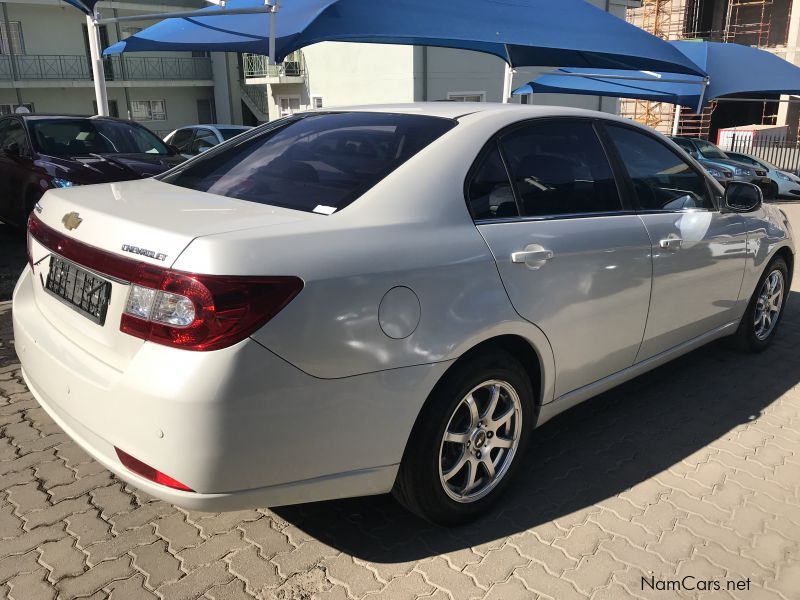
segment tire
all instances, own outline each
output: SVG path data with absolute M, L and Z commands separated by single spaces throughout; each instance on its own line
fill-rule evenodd
M 746 352 L 757 353 L 763 351 L 769 346 L 777 332 L 784 311 L 789 290 L 790 281 L 787 264 L 782 257 L 775 257 L 770 262 L 760 278 L 735 335 L 735 341 L 738 348 Z
M 529 376 L 519 362 L 507 352 L 497 348 L 469 357 L 446 374 L 430 395 L 418 417 L 407 444 L 393 491 L 398 501 L 411 511 L 425 519 L 441 525 L 456 525 L 470 521 L 487 511 L 506 489 L 521 461 L 537 416 L 537 405 Z M 469 488 L 470 474 L 475 471 L 473 488 Z M 497 391 L 493 412 L 488 409 Z M 489 463 L 496 476 L 490 478 Z M 445 441 L 445 432 L 450 432 L 449 440 Z

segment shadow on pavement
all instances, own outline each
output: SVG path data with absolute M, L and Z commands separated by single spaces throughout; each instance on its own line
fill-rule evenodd
M 24 231 L 13 228 L 0 222 L 0 301 L 9 300 L 17 280 L 26 262 L 26 240 Z
M 800 381 L 800 348 L 794 343 L 800 333 L 800 293 L 792 292 L 779 333 L 770 349 L 759 355 L 742 354 L 728 348 L 724 341 L 709 345 L 576 407 L 537 430 L 514 483 L 488 516 L 472 524 L 452 530 L 436 527 L 409 514 L 389 496 L 327 502 L 273 509 L 276 514 L 326 544 L 365 560 L 380 562 L 406 562 L 474 546 L 522 532 L 587 507 L 619 493 L 672 466 L 752 419 Z

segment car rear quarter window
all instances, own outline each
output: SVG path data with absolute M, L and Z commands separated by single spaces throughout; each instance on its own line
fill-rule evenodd
M 354 112 L 300 115 L 283 119 L 216 147 L 161 178 L 165 182 L 186 188 L 259 203 L 322 214 L 331 214 L 342 209 L 362 195 L 410 158 L 456 125 L 454 120 L 420 115 Z
M 715 209 L 705 178 L 682 158 L 665 144 L 648 135 L 627 127 L 607 125 L 606 129 L 632 181 L 639 207 L 644 210 L 673 211 L 695 209 Z
M 516 129 L 501 137 L 501 148 L 516 189 L 524 216 L 538 217 L 543 216 L 574 215 L 620 211 L 622 207 L 615 179 L 606 154 L 591 122 L 584 121 L 553 120 L 532 123 Z
M 479 160 L 468 185 L 467 191 L 470 211 L 474 220 L 478 221 L 511 218 L 520 216 L 513 189 L 496 142 L 494 141 Z

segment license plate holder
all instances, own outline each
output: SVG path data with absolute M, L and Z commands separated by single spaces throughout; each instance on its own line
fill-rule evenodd
M 104 325 L 111 296 L 111 282 L 96 274 L 60 256 L 53 254 L 50 259 L 47 277 L 44 283 L 44 290 L 74 310 L 98 325 Z

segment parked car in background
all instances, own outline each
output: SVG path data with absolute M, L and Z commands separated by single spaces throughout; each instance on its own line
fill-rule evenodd
M 792 173 L 780 169 L 776 166 L 769 162 L 753 155 L 744 153 L 727 151 L 726 154 L 733 159 L 738 161 L 767 171 L 768 176 L 776 186 L 777 192 L 777 197 L 800 197 L 800 177 Z
M 557 107 L 490 104 L 420 103 L 298 114 L 264 125 L 148 181 L 48 191 L 29 221 L 29 261 L 13 293 L 14 340 L 25 381 L 39 403 L 86 451 L 128 483 L 178 506 L 213 512 L 391 492 L 411 510 L 438 523 L 461 523 L 487 510 L 519 470 L 533 429 L 574 405 L 713 340 L 731 335 L 743 350 L 761 352 L 775 336 L 791 282 L 795 243 L 785 214 L 749 183 L 733 182 L 724 190 L 671 141 L 647 128 L 604 113 Z
M 24 225 L 32 208 L 48 189 L 139 179 L 162 173 L 185 159 L 142 125 L 116 118 L 26 114 L 16 114 L 0 119 L 0 220 L 16 225 Z
M 724 186 L 726 186 L 732 181 L 734 181 L 734 172 L 732 167 L 726 167 L 714 162 L 699 158 L 698 157 L 697 161 L 706 171 L 710 175 L 719 183 Z
M 733 174 L 729 181 L 734 181 L 752 183 L 760 187 L 766 198 L 775 198 L 778 192 L 769 177 L 766 169 L 733 160 L 717 146 L 707 141 L 698 138 L 678 137 L 672 137 L 671 139 L 694 158 L 700 161 L 707 168 L 714 168 L 718 170 L 730 170 Z
M 219 144 L 251 129 L 253 127 L 237 125 L 217 125 L 196 125 L 184 127 L 173 131 L 164 138 L 165 142 L 175 147 L 183 156 L 188 158 L 202 153 Z

